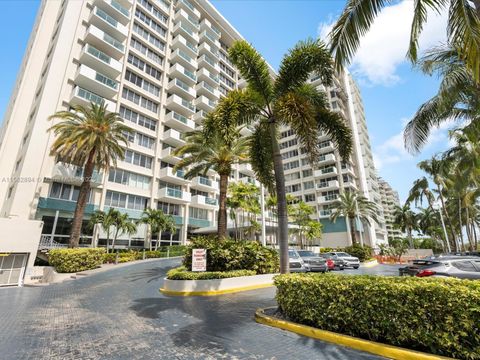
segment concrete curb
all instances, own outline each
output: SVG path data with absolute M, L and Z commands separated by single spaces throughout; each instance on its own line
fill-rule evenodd
M 159 290 L 164 294 L 178 296 L 211 296 L 257 289 L 273 286 L 273 277 L 278 274 L 263 274 L 261 275 L 245 276 L 221 279 L 199 280 L 170 280 L 166 278 L 164 280 L 163 287 Z
M 451 358 L 444 357 L 421 352 L 375 342 L 354 337 L 340 334 L 307 326 L 265 315 L 264 310 L 272 308 L 267 308 L 263 309 L 257 309 L 255 313 L 255 318 L 256 322 L 296 333 L 301 335 L 347 347 L 396 360 L 446 360 Z

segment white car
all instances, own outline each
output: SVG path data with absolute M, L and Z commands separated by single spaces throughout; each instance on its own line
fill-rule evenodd
M 350 254 L 343 252 L 331 252 L 327 254 L 335 255 L 343 260 L 344 260 L 346 268 L 347 267 L 353 267 L 354 269 L 358 269 L 360 265 L 360 263 L 359 258 L 350 255 Z

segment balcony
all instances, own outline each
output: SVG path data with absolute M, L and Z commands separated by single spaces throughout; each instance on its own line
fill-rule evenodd
M 185 22 L 179 22 L 174 26 L 173 31 L 173 35 L 176 36 L 180 35 L 184 37 L 189 41 L 197 45 L 200 39 L 196 28 Z
M 128 35 L 128 28 L 106 12 L 102 9 L 96 6 L 93 9 L 89 19 L 90 24 L 92 24 L 104 31 L 121 40 L 125 40 Z
M 333 154 L 327 154 L 325 155 L 321 155 L 319 159 L 319 162 L 322 164 L 335 163 L 336 161 L 336 156 Z
M 219 39 L 219 37 L 216 33 L 212 31 L 205 30 L 200 33 L 200 39 L 201 41 L 205 41 L 207 42 L 214 47 L 219 49 L 221 46 L 221 45 L 218 39 Z
M 201 124 L 206 116 L 207 116 L 208 111 L 199 110 L 201 111 L 197 111 L 195 115 L 194 114 L 193 119 L 197 124 Z
M 219 183 L 208 178 L 200 176 L 196 176 L 198 177 L 193 178 L 191 185 L 192 188 L 195 188 L 206 192 L 210 192 L 214 191 L 217 192 L 219 188 Z
M 196 98 L 196 93 L 195 89 L 189 86 L 181 80 L 177 78 L 170 81 L 167 86 L 169 93 L 177 94 L 178 95 L 185 99 L 189 100 L 190 101 Z
M 318 177 L 333 176 L 338 175 L 338 172 L 336 167 L 332 166 L 330 167 L 314 171 L 314 177 Z
M 200 30 L 203 31 L 207 31 L 211 34 L 213 38 L 220 39 L 221 35 L 221 33 L 219 29 L 218 29 L 214 26 L 212 24 L 208 19 L 204 18 L 200 23 Z
M 183 185 L 189 183 L 189 180 L 185 179 L 184 176 L 184 171 L 179 170 L 175 172 L 174 173 L 173 168 L 169 167 L 165 167 L 160 169 L 159 174 L 159 178 L 160 180 L 176 184 Z
M 199 95 L 204 95 L 210 98 L 214 97 L 214 101 L 220 97 L 220 90 L 216 89 L 211 85 L 206 82 L 202 81 L 195 86 L 196 94 Z
M 71 184 L 79 186 L 83 183 L 83 177 L 84 169 L 78 166 L 59 162 L 55 164 L 52 173 L 52 180 L 68 184 Z M 97 187 L 102 185 L 103 174 L 95 169 L 92 175 L 90 183 L 91 187 Z
M 214 198 L 206 197 L 202 195 L 193 195 L 191 199 L 191 205 L 197 207 L 210 209 L 214 209 L 218 207 L 218 200 Z
M 178 63 L 184 67 L 191 71 L 196 71 L 196 70 L 198 66 L 197 61 L 195 60 L 185 52 L 184 51 L 180 49 L 176 49 L 176 50 L 172 52 L 171 57 L 172 55 L 172 63 Z
M 351 180 L 352 181 L 344 182 L 344 187 L 347 187 L 352 188 L 356 190 L 358 190 L 358 186 L 356 185 L 355 181 Z
M 255 174 L 251 165 L 252 164 L 247 163 L 245 164 L 239 164 L 238 167 L 239 171 L 244 174 L 251 176 L 255 176 L 253 175 Z
M 173 111 L 165 115 L 165 119 L 164 123 L 168 126 L 172 128 L 177 129 L 183 132 L 187 132 L 195 130 L 195 122 L 180 114 Z
M 174 17 L 175 23 L 181 22 L 185 22 L 186 23 L 191 27 L 198 31 L 199 26 L 199 22 L 197 18 L 186 11 L 184 9 L 180 8 L 180 9 L 176 11 Z
M 102 74 L 87 66 L 82 64 L 77 70 L 75 77 L 75 84 L 83 88 L 91 89 L 97 94 L 103 97 L 111 98 L 118 93 L 118 89 L 119 87 L 118 82 Z
M 350 175 L 354 177 L 356 176 L 354 170 L 352 166 L 343 167 L 343 165 L 341 171 L 342 174 L 346 174 Z
M 70 101 L 71 105 L 78 105 L 89 106 L 91 102 L 98 104 L 105 103 L 107 111 L 111 112 L 115 112 L 116 108 L 116 104 L 109 100 L 107 100 L 102 97 L 79 86 L 76 86 L 73 91 Z
M 213 47 L 209 44 L 205 42 L 204 42 L 198 47 L 198 51 L 200 55 L 207 54 L 205 55 L 215 58 L 217 61 L 219 57 L 219 53 L 218 48 L 215 48 Z
M 184 10 L 194 17 L 195 19 L 199 20 L 201 16 L 201 13 L 187 0 L 178 0 L 176 4 L 176 7 Z
M 86 44 L 82 50 L 80 57 L 80 62 L 88 66 L 88 67 L 96 69 L 100 72 L 112 78 L 116 78 L 122 71 L 122 64 L 118 61 L 109 56 L 91 45 Z
M 212 222 L 208 220 L 204 219 L 189 218 L 188 221 L 188 225 L 189 227 L 200 228 L 209 227 L 213 226 Z
M 76 206 L 77 202 L 47 197 L 40 197 L 37 205 L 38 209 L 48 210 L 52 210 L 54 211 L 58 210 L 63 212 L 74 213 Z M 92 214 L 99 208 L 93 204 L 87 203 L 85 209 L 85 214 Z
M 320 196 L 317 199 L 317 203 L 319 204 L 332 203 L 338 200 L 338 194 L 332 194 L 334 195 Z
M 166 102 L 166 106 L 169 110 L 174 111 L 183 115 L 187 117 L 193 116 L 196 112 L 196 108 L 192 102 L 190 102 L 175 94 L 172 94 L 172 95 L 168 97 Z
M 220 66 L 218 65 L 218 61 L 216 61 L 210 57 L 204 54 L 198 58 L 198 67 L 202 68 L 202 67 L 206 68 L 209 72 L 217 76 L 220 72 Z
M 116 19 L 124 25 L 127 25 L 130 19 L 131 14 L 129 9 L 131 8 L 132 4 L 130 0 L 94 0 L 93 5 L 97 6 L 103 10 Z
M 243 177 L 242 177 L 238 179 L 238 181 L 243 183 L 246 184 L 251 184 L 256 185 L 256 183 L 255 179 L 247 176 Z
M 325 210 L 325 209 L 319 211 L 319 218 L 329 218 L 332 212 L 330 209 Z
M 168 148 L 162 149 L 160 156 L 161 160 L 164 160 L 170 163 L 176 164 L 177 163 L 181 160 L 181 158 L 177 156 L 173 155 L 173 153 L 175 149 L 171 147 L 166 147 Z
M 210 84 L 212 86 L 217 87 L 219 84 L 219 79 L 218 75 L 214 75 L 214 74 L 209 72 L 206 68 L 202 68 L 198 70 L 196 75 L 199 82 L 203 81 Z
M 118 60 L 124 55 L 125 47 L 122 42 L 116 39 L 110 35 L 93 25 L 90 25 L 87 30 L 85 38 L 86 42 L 92 45 L 99 50 L 114 58 Z
M 334 190 L 339 189 L 339 181 L 337 180 L 330 180 L 332 181 L 325 182 L 321 182 L 317 184 L 317 189 L 325 191 L 326 190 Z
M 180 190 L 172 188 L 166 187 L 162 188 L 160 188 L 158 192 L 158 197 L 160 201 L 172 203 L 177 204 L 186 204 L 190 202 L 191 200 L 191 194 L 187 192 Z
M 183 50 L 184 52 L 192 58 L 197 58 L 198 54 L 198 49 L 197 45 L 189 41 L 184 37 L 180 34 L 173 39 L 172 43 L 172 47 L 174 50 L 177 49 Z
M 190 86 L 195 86 L 197 82 L 197 77 L 194 72 L 191 71 L 186 69 L 186 68 L 181 65 L 177 63 L 177 64 L 174 65 L 170 67 L 170 77 L 173 78 L 177 78 L 181 80 L 183 82 Z
M 332 142 L 326 142 L 320 145 L 320 151 L 322 151 L 322 153 L 328 152 L 332 152 L 334 151 L 334 147 Z
M 199 109 L 208 112 L 212 111 L 215 107 L 216 106 L 216 102 L 211 100 L 204 96 L 201 96 L 197 98 L 194 103 L 198 110 Z
M 183 146 L 186 143 L 183 139 L 183 133 L 182 135 L 179 131 L 172 129 L 167 130 L 169 131 L 164 132 L 163 137 L 163 141 L 175 147 Z

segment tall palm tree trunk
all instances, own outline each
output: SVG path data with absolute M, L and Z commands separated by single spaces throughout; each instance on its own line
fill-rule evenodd
M 354 222 L 354 218 L 353 217 L 349 217 L 348 219 L 350 226 L 351 235 L 352 245 L 355 245 L 357 243 L 356 238 L 356 231 Z
M 408 236 L 410 248 L 412 249 L 416 248 L 414 246 L 412 235 L 412 230 L 410 227 L 407 232 L 408 232 Z
M 279 238 L 278 240 L 280 248 L 280 273 L 289 273 L 288 240 L 288 219 L 284 172 L 282 159 L 279 146 L 276 135 L 276 126 L 275 122 L 272 118 L 270 124 L 270 133 L 272 144 L 276 191 L 277 199 L 278 233 Z
M 226 201 L 228 185 L 228 175 L 222 174 L 220 177 L 220 183 L 219 205 L 217 231 L 219 239 L 224 239 L 227 235 L 227 214 Z
M 84 169 L 83 177 L 83 181 L 80 187 L 79 193 L 75 209 L 72 225 L 71 235 L 69 241 L 69 248 L 74 248 L 79 246 L 79 243 L 84 213 L 87 202 L 87 198 L 90 190 L 90 181 L 93 174 L 94 168 L 94 164 L 95 150 L 92 150 L 89 155 Z
M 115 243 L 118 236 L 119 230 L 118 226 L 116 226 L 116 228 L 114 236 L 112 242 L 112 247 L 111 249 L 113 254 L 115 251 Z
M 440 200 L 442 205 L 442 209 L 444 213 L 447 224 L 451 233 L 450 244 L 453 251 L 457 251 L 456 233 L 455 232 L 452 222 L 445 205 L 445 200 L 441 191 L 441 187 L 437 184 L 437 189 L 439 193 Z
M 465 250 L 465 247 L 463 233 L 462 212 L 461 203 L 461 199 L 458 199 L 458 206 L 459 224 L 460 238 L 461 242 L 459 251 Z

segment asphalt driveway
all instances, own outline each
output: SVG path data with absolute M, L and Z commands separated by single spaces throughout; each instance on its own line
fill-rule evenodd
M 169 297 L 158 293 L 168 268 L 178 265 L 179 260 L 159 260 L 117 268 L 76 280 L 50 286 L 0 289 L 0 356 L 1 360 L 26 359 L 191 359 L 306 359 L 351 360 L 380 359 L 374 356 L 318 341 L 256 323 L 253 319 L 255 308 L 275 305 L 273 288 L 211 297 Z

